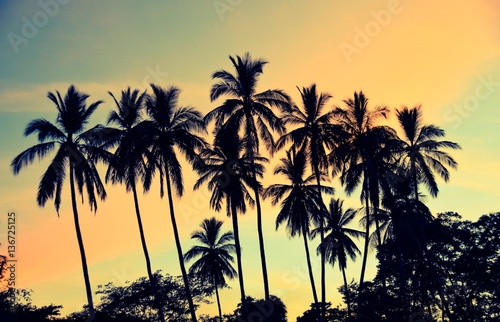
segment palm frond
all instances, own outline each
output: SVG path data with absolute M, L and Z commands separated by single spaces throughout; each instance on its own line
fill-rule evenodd
M 56 210 L 58 212 L 60 207 L 61 201 L 62 184 L 63 184 L 65 176 L 65 171 L 67 164 L 67 154 L 65 148 L 60 148 L 51 162 L 47 169 L 42 176 L 39 185 L 37 195 L 37 202 L 39 206 L 43 207 L 48 200 L 49 199 L 54 197 L 54 201 Z
M 38 141 L 44 142 L 48 139 L 58 141 L 64 141 L 65 137 L 64 133 L 58 128 L 55 125 L 44 119 L 35 119 L 30 122 L 27 126 L 24 133 L 25 136 L 28 136 L 35 132 L 39 133 L 38 134 Z
M 40 143 L 25 150 L 15 157 L 11 163 L 11 167 L 15 175 L 17 175 L 23 167 L 33 163 L 35 158 L 37 157 L 40 159 L 44 157 L 53 150 L 56 144 L 55 142 L 48 142 L 44 143 Z

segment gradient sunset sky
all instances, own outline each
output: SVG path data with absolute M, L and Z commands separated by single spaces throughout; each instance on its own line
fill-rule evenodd
M 363 90 L 370 100 L 370 106 L 385 105 L 393 109 L 422 104 L 425 123 L 434 123 L 446 130 L 446 139 L 459 143 L 463 150 L 451 152 L 459 164 L 459 171 L 452 171 L 449 184 L 439 181 L 440 193 L 437 199 L 424 199 L 432 212 L 457 211 L 467 219 L 475 220 L 481 215 L 500 210 L 500 18 L 500 0 L 437 1 L 399 0 L 318 1 L 280 0 L 104 1 L 78 0 L 0 1 L 0 243 L 0 253 L 4 253 L 7 211 L 15 211 L 18 217 L 18 287 L 33 289 L 35 305 L 62 304 L 64 315 L 82 308 L 86 298 L 67 185 L 59 219 L 51 201 L 43 209 L 36 205 L 36 193 L 40 177 L 49 161 L 37 162 L 14 178 L 9 163 L 19 152 L 36 143 L 36 136 L 23 138 L 24 128 L 31 119 L 43 117 L 54 122 L 57 111 L 46 92 L 58 90 L 64 95 L 70 83 L 91 96 L 87 103 L 104 100 L 90 123 L 104 123 L 107 115 L 115 106 L 107 91 L 117 94 L 128 86 L 144 90 L 153 82 L 164 87 L 175 85 L 181 88 L 180 104 L 196 106 L 204 115 L 223 101 L 210 102 L 211 73 L 219 69 L 232 70 L 228 56 L 247 53 L 269 61 L 259 82 L 259 89 L 278 88 L 285 90 L 298 102 L 299 94 L 296 87 L 317 83 L 318 89 L 334 95 L 329 106 L 339 105 L 355 91 Z M 132 199 L 122 186 L 107 186 L 108 198 L 93 215 L 87 204 L 78 206 L 93 288 L 111 281 L 119 285 L 146 275 Z M 301 239 L 290 240 L 282 227 L 276 232 L 274 222 L 278 209 L 265 201 L 264 206 L 264 228 L 271 293 L 280 296 L 288 307 L 290 321 L 307 309 L 312 300 Z M 154 270 L 160 269 L 172 275 L 180 275 L 168 213 L 168 200 L 159 200 L 159 190 L 156 184 L 151 191 L 140 199 L 148 244 Z M 186 193 L 175 205 L 184 252 L 193 244 L 189 237 L 203 219 L 214 215 L 225 222 L 224 229 L 231 229 L 230 219 L 208 208 L 209 193 L 205 190 L 191 191 L 197 176 L 185 165 L 184 174 Z M 255 215 L 250 209 L 240 220 L 245 280 L 248 295 L 260 298 L 263 294 Z M 341 301 L 336 287 L 342 283 L 338 267 L 327 270 L 328 300 L 336 304 Z M 237 281 L 221 292 L 223 312 L 231 312 L 240 298 Z M 348 279 L 359 279 L 359 263 L 348 263 Z M 357 208 L 361 206 L 358 192 L 347 199 L 346 204 Z M 273 176 L 270 165 L 264 183 L 279 182 L 282 178 Z M 216 306 L 203 305 L 198 313 L 216 314 Z M 374 277 L 376 261 L 369 259 L 368 278 Z M 345 197 L 338 182 L 333 180 L 338 196 Z M 317 257 L 313 263 L 319 283 L 319 267 Z M 393 113 L 386 123 L 396 125 Z

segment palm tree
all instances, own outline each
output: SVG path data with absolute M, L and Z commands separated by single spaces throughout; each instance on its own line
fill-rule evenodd
M 243 56 L 229 57 L 236 71 L 234 75 L 227 71 L 223 70 L 216 71 L 211 77 L 219 81 L 212 86 L 210 96 L 212 102 L 223 96 L 228 96 L 224 103 L 210 112 L 205 117 L 206 125 L 214 119 L 216 131 L 226 122 L 237 124 L 236 131 L 233 135 L 237 135 L 240 129 L 244 132 L 246 153 L 250 158 L 254 185 L 252 187 L 254 192 L 257 211 L 257 223 L 264 287 L 265 299 L 269 300 L 269 287 L 265 254 L 264 240 L 262 228 L 262 216 L 259 193 L 254 167 L 255 157 L 259 152 L 260 140 L 262 140 L 268 150 L 272 152 L 274 145 L 274 140 L 271 131 L 276 131 L 280 135 L 284 133 L 285 129 L 280 119 L 274 113 L 270 107 L 275 107 L 282 111 L 289 111 L 290 99 L 283 91 L 274 89 L 259 93 L 255 92 L 258 78 L 263 72 L 263 67 L 267 62 L 261 59 L 253 60 L 248 53 Z
M 301 95 L 303 105 L 302 109 L 294 105 L 289 113 L 286 113 L 283 118 L 284 123 L 296 126 L 296 128 L 281 137 L 277 142 L 277 148 L 283 147 L 286 143 L 291 142 L 296 149 L 303 149 L 309 157 L 311 168 L 316 179 L 317 186 L 320 187 L 321 173 L 328 170 L 328 150 L 332 150 L 339 139 L 341 133 L 338 125 L 332 124 L 334 116 L 334 111 L 329 111 L 322 114 L 325 105 L 332 96 L 327 93 L 317 93 L 316 84 L 312 84 L 309 88 L 298 88 Z M 321 252 L 321 281 L 322 291 L 321 302 L 326 304 L 326 290 L 325 257 Z M 322 200 L 321 189 L 315 189 L 318 196 L 321 211 L 315 213 L 320 214 L 326 212 L 326 208 Z M 322 227 L 324 221 L 316 217 L 313 219 Z M 321 242 L 324 242 L 324 231 L 320 228 L 320 234 Z M 322 309 L 322 316 L 324 320 L 325 309 Z
M 200 113 L 191 107 L 178 107 L 178 101 L 180 90 L 174 86 L 164 89 L 151 83 L 153 94 L 147 96 L 145 104 L 149 119 L 143 122 L 148 131 L 148 138 L 150 142 L 151 154 L 160 175 L 160 197 L 164 196 L 164 180 L 166 184 L 171 219 L 180 266 L 190 310 L 192 322 L 196 321 L 195 309 L 189 285 L 188 277 L 186 272 L 174 209 L 172 190 L 181 198 L 184 190 L 181 167 L 174 148 L 178 149 L 186 158 L 188 162 L 196 168 L 199 162 L 197 151 L 202 149 L 206 145 L 205 140 L 193 133 L 197 131 L 204 131 L 204 124 Z
M 90 316 L 91 320 L 95 321 L 95 313 L 84 245 L 79 220 L 76 197 L 77 191 L 83 197 L 85 188 L 91 211 L 97 211 L 97 196 L 103 201 L 106 197 L 105 189 L 96 168 L 95 161 L 106 158 L 106 152 L 96 146 L 103 143 L 105 128 L 97 126 L 87 130 L 86 126 L 92 114 L 103 101 L 98 101 L 86 106 L 86 100 L 90 95 L 79 92 L 72 84 L 63 99 L 58 91 L 48 93 L 48 97 L 56 106 L 58 113 L 55 124 L 41 118 L 31 121 L 27 126 L 24 133 L 25 137 L 37 132 L 39 143 L 27 149 L 14 158 L 11 164 L 14 175 L 18 174 L 22 168 L 34 162 L 35 157 L 41 159 L 57 148 L 55 156 L 41 178 L 37 194 L 37 202 L 39 206 L 43 207 L 49 199 L 54 199 L 55 208 L 59 215 L 63 185 L 68 169 L 74 222 L 81 259 Z
M 248 155 L 244 154 L 245 146 L 246 142 L 237 136 L 233 135 L 234 131 L 230 126 L 230 122 L 219 129 L 214 140 L 213 147 L 204 149 L 201 153 L 200 156 L 204 162 L 203 166 L 197 169 L 200 176 L 195 184 L 194 189 L 198 189 L 203 183 L 207 182 L 207 185 L 212 194 L 210 201 L 210 206 L 217 211 L 221 211 L 223 201 L 226 201 L 227 216 L 232 218 L 232 222 L 235 241 L 235 246 L 237 261 L 238 278 L 242 305 L 245 306 L 246 298 L 243 274 L 238 222 L 238 212 L 242 213 L 246 212 L 246 202 L 253 206 L 254 202 L 246 186 L 252 186 L 253 177 L 252 170 L 255 169 L 258 177 L 262 177 L 264 169 L 261 163 L 268 160 L 261 157 L 256 157 L 253 169 Z
M 367 148 L 366 154 L 370 156 L 369 169 L 367 174 L 368 178 L 368 194 L 372 206 L 369 212 L 369 219 L 366 215 L 361 218 L 359 222 L 362 226 L 366 227 L 367 223 L 370 227 L 376 227 L 369 237 L 369 243 L 374 248 L 386 242 L 391 232 L 391 223 L 389 213 L 383 209 L 384 203 L 395 193 L 402 197 L 408 191 L 404 171 L 399 168 L 396 150 L 399 145 L 395 131 L 389 127 L 382 127 L 378 126 L 373 128 L 367 136 L 366 144 Z M 386 283 L 385 278 L 382 279 L 384 291 L 386 288 Z
M 324 233 L 327 234 L 324 240 L 317 249 L 318 253 L 324 253 L 329 263 L 333 266 L 338 262 L 341 271 L 343 276 L 344 286 L 346 290 L 348 314 L 351 318 L 351 310 L 346 273 L 347 261 L 347 256 L 353 261 L 361 252 L 354 242 L 352 238 L 358 238 L 364 236 L 363 232 L 346 227 L 353 221 L 357 211 L 351 208 L 344 211 L 343 206 L 343 200 L 332 198 L 329 205 L 329 210 L 325 216 L 325 220 Z M 313 231 L 313 234 L 321 233 L 320 227 Z
M 189 269 L 189 273 L 197 275 L 208 282 L 214 285 L 218 307 L 220 321 L 222 322 L 222 313 L 218 290 L 226 285 L 225 277 L 232 279 L 236 277 L 237 273 L 231 264 L 234 260 L 230 253 L 235 253 L 235 245 L 231 243 L 234 239 L 233 232 L 228 232 L 221 234 L 222 221 L 219 221 L 214 217 L 203 221 L 201 225 L 202 229 L 194 232 L 191 237 L 201 243 L 201 245 L 193 246 L 184 256 L 185 262 L 198 258 Z
M 365 203 L 366 218 L 364 251 L 360 279 L 360 291 L 363 285 L 369 244 L 370 211 L 369 200 L 374 199 L 376 194 L 378 199 L 378 184 L 376 181 L 380 175 L 376 166 L 378 162 L 373 157 L 378 149 L 381 149 L 383 142 L 387 137 L 391 137 L 392 128 L 382 126 L 375 126 L 373 122 L 382 117 L 386 117 L 388 110 L 387 108 L 378 106 L 373 110 L 368 110 L 368 100 L 362 92 L 354 92 L 354 97 L 343 101 L 347 106 L 346 110 L 336 106 L 334 112 L 338 123 L 343 129 L 345 137 L 330 156 L 331 162 L 336 165 L 335 170 L 340 168 L 341 174 L 340 179 L 345 188 L 346 193 L 349 195 L 357 188 L 362 180 L 362 187 L 361 198 Z M 378 221 L 376 221 L 377 228 L 379 232 Z
M 144 127 L 142 121 L 141 114 L 145 97 L 145 92 L 139 95 L 139 90 L 135 90 L 131 91 L 130 86 L 126 91 L 122 91 L 120 100 L 119 102 L 110 91 L 109 94 L 115 102 L 117 109 L 116 111 L 111 111 L 108 118 L 108 124 L 115 124 L 119 127 L 120 139 L 112 161 L 109 165 L 106 177 L 106 181 L 110 180 L 114 183 L 125 183 L 127 192 L 132 191 L 133 195 L 141 242 L 145 258 L 147 271 L 155 299 L 155 304 L 157 307 L 160 321 L 164 322 L 165 320 L 162 306 L 159 299 L 157 282 L 153 273 L 142 222 L 136 185 L 139 179 L 146 183 L 144 186 L 145 191 L 149 190 L 151 179 L 151 167 L 145 162 L 149 154 L 147 149 L 148 143 L 144 141 Z M 154 160 L 149 162 L 154 165 Z
M 273 174 L 283 174 L 286 178 L 289 184 L 273 184 L 264 191 L 263 198 L 271 198 L 272 205 L 276 205 L 281 199 L 285 198 L 281 203 L 281 209 L 276 219 L 276 230 L 282 223 L 286 222 L 286 227 L 291 237 L 303 235 L 305 251 L 313 297 L 316 307 L 318 307 L 318 300 L 311 263 L 309 251 L 308 240 L 310 237 L 310 225 L 315 214 L 320 212 L 320 203 L 322 203 L 317 194 L 318 186 L 314 183 L 316 179 L 315 173 L 304 178 L 307 164 L 307 160 L 304 150 L 300 150 L 298 154 L 293 148 L 286 153 L 286 158 L 281 158 L 281 164 L 276 167 Z M 320 185 L 319 188 L 326 193 L 333 194 L 335 189 Z M 321 175 L 321 179 L 325 180 L 327 175 Z
M 444 137 L 445 133 L 442 129 L 434 125 L 422 125 L 422 111 L 420 106 L 412 108 L 404 107 L 400 110 L 396 110 L 398 121 L 403 130 L 403 138 L 399 140 L 400 146 L 397 152 L 400 154 L 400 166 L 409 170 L 412 184 L 414 197 L 418 200 L 418 187 L 419 183 L 424 183 L 432 197 L 436 197 L 439 191 L 435 178 L 435 172 L 446 182 L 449 182 L 449 172 L 447 167 L 457 169 L 457 162 L 447 153 L 441 150 L 442 148 L 457 149 L 461 149 L 458 144 L 448 141 L 437 141 L 438 138 Z
M 377 246 L 385 244 L 391 237 L 393 233 L 393 229 L 392 222 L 390 216 L 390 212 L 382 208 L 378 208 L 372 207 L 370 211 L 370 215 L 369 222 L 367 223 L 367 219 L 366 215 L 361 217 L 359 221 L 359 225 L 366 228 L 366 223 L 370 225 L 370 232 L 369 241 L 370 249 L 376 249 Z M 374 227 L 373 232 L 371 229 Z
M 409 198 L 407 193 L 401 194 L 401 191 L 409 191 L 412 189 L 404 188 L 399 191 L 395 188 L 387 192 L 384 198 L 384 205 L 388 210 L 386 213 L 387 219 L 384 223 L 385 236 L 389 240 L 395 243 L 397 250 L 397 258 L 399 270 L 399 289 L 403 312 L 408 315 L 407 282 L 407 278 L 404 266 L 409 264 L 408 259 L 414 258 L 412 268 L 409 270 L 412 275 L 413 287 L 417 285 L 417 276 L 419 273 L 419 266 L 426 261 L 424 254 L 427 247 L 426 236 L 429 225 L 433 219 L 431 212 L 422 202 L 414 198 Z M 398 185 L 409 185 L 411 180 L 409 180 Z M 424 299 L 428 301 L 427 294 L 424 290 Z M 427 283 L 424 278 L 422 287 Z
M 450 181 L 448 167 L 457 169 L 457 162 L 446 152 L 441 149 L 461 149 L 458 144 L 448 141 L 439 141 L 445 134 L 444 130 L 434 125 L 422 125 L 422 111 L 420 106 L 409 108 L 405 106 L 400 110 L 396 111 L 398 121 L 403 131 L 403 138 L 396 138 L 392 148 L 398 160 L 399 176 L 408 180 L 396 180 L 393 188 L 401 188 L 399 193 L 389 194 L 387 205 L 391 211 L 392 225 L 395 232 L 399 255 L 399 262 L 402 263 L 402 252 L 406 252 L 410 249 L 418 251 L 415 266 L 424 261 L 426 248 L 426 238 L 424 230 L 425 226 L 432 217 L 426 206 L 419 201 L 419 194 L 418 187 L 421 182 L 426 186 L 431 196 L 436 197 L 439 191 L 435 178 L 435 172 L 446 182 Z M 404 272 L 401 267 L 401 289 L 404 307 L 406 307 L 406 292 Z M 427 291 L 423 289 L 424 300 L 428 305 Z M 413 200 L 409 199 L 409 195 L 413 195 Z M 429 313 L 431 308 L 427 305 Z

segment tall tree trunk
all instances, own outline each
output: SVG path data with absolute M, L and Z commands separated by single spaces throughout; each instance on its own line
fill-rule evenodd
M 357 313 L 358 311 L 357 317 L 358 321 L 363 321 L 363 317 L 361 315 L 361 311 L 364 295 L 363 296 L 364 288 L 364 279 L 366 267 L 368 253 L 369 245 L 369 227 L 370 227 L 369 223 L 370 219 L 369 202 L 369 194 L 367 190 L 365 190 L 365 203 L 366 219 L 365 236 L 364 251 L 360 279 L 358 293 L 358 302 Z M 368 190 L 368 183 L 366 177 L 365 178 L 364 188 Z
M 326 268 L 325 255 L 323 251 L 320 252 L 321 262 L 321 321 L 325 321 L 326 309 Z M 320 173 L 319 166 L 316 164 L 314 164 L 314 170 L 317 183 L 317 191 L 320 204 L 321 212 L 326 211 L 326 208 L 323 202 L 321 190 Z M 325 238 L 324 233 L 324 225 L 323 216 L 324 215 L 320 214 L 319 229 L 320 227 L 320 243 L 323 243 Z
M 348 313 L 348 321 L 350 321 L 352 317 L 352 315 L 350 303 L 350 296 L 348 286 L 345 269 L 344 267 L 341 268 L 343 276 L 344 284 L 346 291 L 346 298 Z
M 361 271 L 359 288 L 362 290 L 362 285 L 364 281 L 368 251 L 369 245 L 369 223 L 370 219 L 369 204 L 368 192 L 366 190 L 365 195 L 365 205 L 366 219 L 365 236 L 364 251 Z M 366 184 L 365 182 L 365 186 L 366 188 Z
M 257 213 L 257 222 L 259 242 L 260 253 L 264 287 L 265 300 L 268 301 L 270 296 L 267 268 L 265 252 L 264 240 L 262 224 L 262 214 L 260 201 L 260 197 L 257 189 L 254 189 L 256 203 Z
M 159 295 L 158 290 L 158 285 L 155 277 L 152 271 L 150 259 L 148 251 L 141 217 L 138 199 L 135 183 L 132 186 L 134 202 L 137 218 L 138 225 L 140 234 L 141 242 L 145 258 L 148 276 L 150 281 L 151 285 L 152 292 L 154 296 L 155 302 L 158 312 L 159 318 L 161 322 L 165 322 L 164 314 Z
M 240 293 L 242 306 L 242 312 L 246 314 L 246 298 L 244 286 L 244 282 L 242 266 L 241 248 L 240 243 L 239 235 L 238 218 L 236 205 L 228 198 L 228 203 L 230 203 L 231 212 L 234 236 L 236 252 L 238 273 L 238 277 L 240 289 Z
M 176 246 L 182 275 L 185 286 L 186 295 L 188 300 L 189 308 L 192 322 L 197 322 L 196 314 L 194 305 L 191 293 L 189 281 L 186 271 L 184 263 L 183 254 L 177 227 L 176 221 L 173 204 L 173 200 L 172 196 L 170 178 L 167 170 L 166 175 L 167 190 L 170 210 L 170 212 L 173 229 Z
M 375 221 L 377 234 L 377 241 L 379 246 L 382 245 L 382 241 L 380 227 L 378 216 L 379 214 L 379 209 L 380 203 L 379 196 L 378 194 L 373 198 L 375 199 L 373 204 L 375 212 Z M 387 286 L 386 277 L 382 275 L 382 281 L 383 293 L 387 295 Z
M 376 230 L 377 242 L 379 246 L 382 245 L 381 231 L 379 221 L 379 214 L 380 200 L 378 184 L 379 183 L 378 178 L 376 183 L 377 185 L 376 192 L 373 197 L 372 204 L 374 209 L 375 223 L 376 227 L 375 228 Z M 387 284 L 386 277 L 382 275 L 382 288 L 384 296 L 388 295 L 387 288 Z M 384 311 L 384 313 L 388 313 L 386 312 Z
M 378 245 L 382 245 L 381 231 L 380 230 L 379 216 L 380 199 L 377 190 L 377 195 L 373 197 L 372 203 L 375 213 L 374 212 L 375 220 L 377 241 Z M 385 277 L 384 280 L 385 282 Z
M 223 322 L 221 307 L 220 300 L 219 296 L 217 283 L 215 282 L 215 278 L 213 278 L 213 282 L 215 289 L 216 297 L 218 308 L 218 310 L 220 322 Z
M 424 253 L 422 249 L 418 256 L 420 257 L 417 263 L 416 264 L 416 270 L 419 274 L 420 278 L 419 283 L 420 288 L 420 292 L 422 296 L 422 303 L 425 304 L 429 317 L 432 317 L 432 312 L 431 305 L 428 293 L 428 284 L 425 278 L 422 278 L 422 276 L 426 276 L 423 273 L 424 268 L 422 267 L 426 264 L 425 257 L 425 251 Z
M 419 200 L 418 191 L 418 182 L 416 169 L 415 162 L 413 159 L 411 162 L 411 170 L 413 182 L 415 198 L 416 202 L 417 205 Z
M 70 160 L 70 185 L 71 191 L 72 205 L 74 217 L 74 221 L 78 244 L 81 257 L 83 272 L 84 280 L 85 284 L 88 303 L 89 308 L 90 320 L 92 322 L 96 321 L 94 304 L 93 303 L 91 285 L 89 276 L 87 263 L 84 246 L 83 240 L 80 228 L 77 206 L 76 201 L 76 196 L 74 184 L 74 166 Z
M 308 233 L 304 227 L 302 233 L 304 240 L 304 244 L 306 255 L 307 264 L 308 268 L 310 281 L 313 295 L 314 302 L 317 308 L 318 304 L 318 300 L 316 288 L 314 278 L 311 262 L 310 255 L 307 238 L 308 238 Z
M 263 278 L 265 300 L 268 301 L 270 295 L 265 252 L 264 239 L 262 225 L 262 213 L 256 175 L 255 162 L 255 148 L 258 152 L 258 147 L 255 147 L 255 141 L 254 137 L 257 137 L 257 133 L 251 112 L 250 113 L 251 107 L 246 106 L 245 109 L 245 115 L 247 126 L 247 137 L 248 141 L 246 149 L 250 157 L 252 182 L 252 188 L 254 191 L 256 205 L 257 217 L 257 225 L 261 263 Z
M 261 262 L 263 278 L 264 288 L 265 300 L 268 301 L 270 296 L 267 269 L 266 259 L 265 252 L 263 231 L 262 224 L 262 212 L 261 208 L 259 191 L 258 191 L 256 175 L 255 170 L 255 166 L 253 154 L 252 153 L 251 161 L 251 165 L 253 174 L 252 174 L 254 182 L 253 183 L 253 187 L 255 198 L 257 213 L 257 224 Z

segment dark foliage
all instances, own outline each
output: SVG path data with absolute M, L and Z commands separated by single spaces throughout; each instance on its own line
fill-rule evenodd
M 49 321 L 60 314 L 60 310 L 62 306 L 52 304 L 47 306 L 37 307 L 32 304 L 31 297 L 31 291 L 24 289 L 16 289 L 10 288 L 1 292 L 0 293 L 0 321 L 4 322 L 17 321 L 25 321 L 36 322 Z
M 498 321 L 500 317 L 500 264 L 499 260 L 500 248 L 500 213 L 481 216 L 477 222 L 465 221 L 456 213 L 442 213 L 425 226 L 425 235 L 427 242 L 426 252 L 402 252 L 395 237 L 391 239 L 384 245 L 378 247 L 379 267 L 375 280 L 367 283 L 361 301 L 356 291 L 357 284 L 351 284 L 347 287 L 354 311 L 362 321 Z M 382 277 L 387 282 L 387 292 L 382 285 Z M 347 288 L 341 286 L 340 291 L 345 297 Z
M 100 294 L 101 298 L 100 302 L 97 306 L 97 310 L 112 317 L 117 317 L 121 315 L 153 321 L 156 321 L 157 316 L 154 304 L 154 298 L 147 278 L 142 276 L 141 278 L 124 286 L 116 286 L 112 283 L 98 286 L 96 294 Z M 182 278 L 168 275 L 161 275 L 159 271 L 154 274 L 158 284 L 160 303 L 162 303 L 166 321 L 188 321 L 190 316 L 189 307 L 183 284 Z M 203 282 L 194 276 L 190 276 L 192 297 L 195 303 L 207 302 L 206 298 L 213 292 L 213 287 L 209 284 Z
M 242 321 L 249 322 L 287 322 L 287 310 L 285 305 L 280 298 L 270 294 L 269 300 L 261 299 L 255 299 L 251 297 L 246 297 L 246 312 L 243 312 L 241 302 L 233 313 L 234 319 L 228 320 L 232 322 L 238 322 Z

